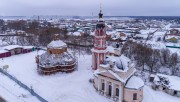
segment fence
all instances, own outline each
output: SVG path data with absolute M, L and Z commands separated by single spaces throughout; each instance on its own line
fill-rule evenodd
M 24 84 L 20 81 L 8 73 L 4 71 L 4 70 L 0 68 L 0 72 L 8 77 L 22 87 L 31 93 L 31 95 L 33 95 L 34 96 L 42 102 L 49 102 L 43 98 L 35 92 L 34 91 L 33 89 L 28 87 L 28 86 Z

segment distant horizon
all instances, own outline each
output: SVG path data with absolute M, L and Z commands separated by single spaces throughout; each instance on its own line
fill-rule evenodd
M 98 17 L 98 15 L 94 16 L 89 16 L 91 15 L 87 16 L 89 15 L 81 15 L 83 16 L 75 15 L 13 15 L 15 16 L 11 15 L 9 16 L 0 16 L 1 17 L 27 17 L 40 16 L 55 16 L 64 17 L 62 16 L 71 17 L 75 17 L 73 16 L 82 17 Z M 138 15 L 132 16 L 134 15 L 130 16 L 124 16 L 126 15 L 122 16 L 115 15 L 113 16 L 104 16 L 102 17 L 180 17 L 180 16 L 174 16 L 172 15 L 168 16 L 170 15 L 166 16 L 162 15 L 163 16 L 151 16 L 153 15 L 146 16 L 148 15 L 144 16 L 139 15 L 139 16 Z
M 101 8 L 104 14 L 104 15 L 109 16 L 133 16 L 131 15 L 138 16 L 180 16 L 180 12 L 178 11 L 180 8 L 180 1 L 178 0 L 110 0 L 92 0 L 88 1 L 82 0 L 75 0 L 77 1 L 71 0 L 22 0 L 1 0 L 0 7 L 0 16 L 23 16 L 44 15 L 50 15 L 75 16 L 89 16 L 93 15 L 95 16 L 99 13 L 100 7 L 100 3 L 102 8 Z

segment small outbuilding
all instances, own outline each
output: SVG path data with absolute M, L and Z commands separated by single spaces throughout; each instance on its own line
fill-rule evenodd
M 5 46 L 3 49 L 8 51 L 12 54 L 10 55 L 14 55 L 21 54 L 22 53 L 23 47 L 18 45 L 8 45 L 10 46 Z

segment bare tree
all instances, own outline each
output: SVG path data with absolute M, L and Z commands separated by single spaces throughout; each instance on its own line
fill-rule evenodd
M 177 67 L 178 61 L 178 57 L 177 53 L 173 53 L 170 57 L 169 63 L 170 61 L 169 65 L 171 68 L 172 74 L 174 75 L 178 68 Z

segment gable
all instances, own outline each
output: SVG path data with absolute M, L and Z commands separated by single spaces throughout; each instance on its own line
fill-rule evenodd
M 118 79 L 113 75 L 109 72 L 108 71 L 106 72 L 99 73 L 100 76 L 108 77 L 108 78 L 118 81 L 120 80 Z

